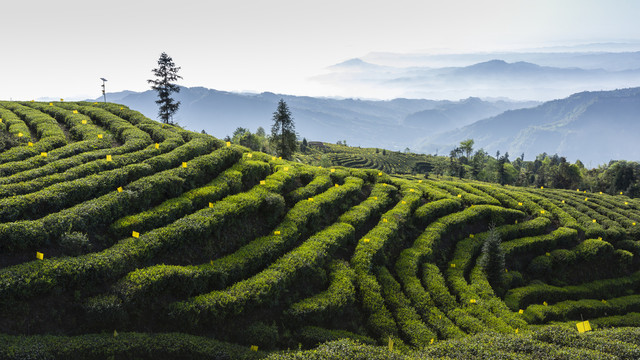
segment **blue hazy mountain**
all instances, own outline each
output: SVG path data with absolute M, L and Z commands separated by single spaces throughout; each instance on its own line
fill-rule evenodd
M 268 133 L 273 122 L 272 117 L 280 98 L 287 102 L 294 118 L 296 129 L 301 138 L 331 142 L 346 140 L 349 145 L 401 150 L 414 145 L 417 141 L 434 132 L 451 130 L 490 116 L 497 115 L 507 110 L 533 106 L 536 102 L 485 101 L 474 97 L 460 101 L 399 99 L 385 101 L 321 98 L 273 94 L 268 92 L 257 94 L 236 93 L 213 90 L 200 87 L 182 88 L 180 92 L 174 95 L 175 99 L 181 101 L 181 106 L 174 120 L 183 127 L 196 131 L 204 130 L 208 133 L 220 138 L 231 135 L 236 128 L 243 127 L 253 131 L 262 126 Z M 128 91 L 107 94 L 107 100 L 124 104 L 143 113 L 153 119 L 157 118 L 156 92 L 150 90 L 140 93 Z
M 579 159 L 587 165 L 596 166 L 616 159 L 633 160 L 640 160 L 640 146 L 638 146 L 638 134 L 640 134 L 640 87 L 610 91 L 582 92 L 560 100 L 549 101 L 532 108 L 513 110 L 482 120 L 455 130 L 441 133 L 426 137 L 417 149 L 427 152 L 434 152 L 438 148 L 441 154 L 447 152 L 461 141 L 470 138 L 474 139 L 476 148 L 483 148 L 490 154 L 509 152 L 512 158 L 524 153 L 526 158 L 530 159 L 543 152 L 565 156 L 571 161 Z
M 328 73 L 314 77 L 315 81 L 336 86 L 349 86 L 367 94 L 385 93 L 400 97 L 442 99 L 477 97 L 508 97 L 512 99 L 547 101 L 568 96 L 574 93 L 592 89 L 607 90 L 640 86 L 640 52 L 568 52 L 492 53 L 425 55 L 371 54 L 361 58 L 351 59 L 327 68 Z

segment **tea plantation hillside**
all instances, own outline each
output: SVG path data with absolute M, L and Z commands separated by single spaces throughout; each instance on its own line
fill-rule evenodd
M 0 102 L 0 131 L 13 136 L 19 144 L 0 152 L 0 358 L 5 359 L 307 359 L 473 359 L 640 359 L 640 199 L 576 191 L 505 187 L 477 182 L 397 179 L 377 170 L 320 167 L 285 161 L 201 134 L 157 123 L 121 105 L 89 103 Z M 490 236 L 499 236 L 502 242 L 490 256 L 504 254 L 505 264 L 496 271 L 484 271 L 483 243 Z M 585 328 L 586 319 L 593 330 L 581 333 Z
M 306 163 L 319 164 L 324 164 L 324 166 L 340 166 L 352 168 L 369 169 L 376 169 L 391 174 L 407 174 L 424 173 L 429 171 L 433 168 L 434 156 L 421 154 L 405 153 L 375 148 L 364 148 L 318 142 L 311 142 L 304 153 L 295 153 L 296 160 Z

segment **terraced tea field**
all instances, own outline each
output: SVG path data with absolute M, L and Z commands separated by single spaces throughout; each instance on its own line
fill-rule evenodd
M 381 149 L 353 147 L 338 145 L 327 143 L 323 143 L 322 147 L 309 145 L 308 155 L 296 154 L 301 161 L 307 163 L 318 162 L 320 158 L 324 156 L 333 166 L 339 166 L 364 169 L 376 169 L 391 174 L 407 174 L 424 173 L 432 168 L 433 156 L 429 155 L 397 152 Z
M 285 161 L 201 134 L 157 123 L 121 105 L 89 103 L 0 102 L 1 130 L 20 135 L 21 144 L 0 154 L 0 358 L 31 359 L 119 358 L 276 359 L 314 358 L 445 359 L 493 358 L 500 359 L 640 359 L 640 200 L 580 191 L 504 187 L 480 182 L 411 180 L 392 177 L 375 169 L 324 168 Z M 506 259 L 504 287 L 492 288 L 479 261 L 490 223 L 495 225 Z M 593 331 L 579 333 L 576 325 L 587 319 Z

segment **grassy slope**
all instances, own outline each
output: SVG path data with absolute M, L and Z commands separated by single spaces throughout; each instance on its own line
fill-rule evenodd
M 2 131 L 29 130 L 29 140 L 0 154 L 0 329 L 0 357 L 101 358 L 109 356 L 139 358 L 176 357 L 201 358 L 342 358 L 349 357 L 468 358 L 471 353 L 507 358 L 526 358 L 548 353 L 550 358 L 638 358 L 638 328 L 600 329 L 640 325 L 640 225 L 640 201 L 624 197 L 559 190 L 511 188 L 477 182 L 412 180 L 391 177 L 377 170 L 319 167 L 284 161 L 203 135 L 156 123 L 123 106 L 113 104 L 0 102 Z M 497 226 L 508 258 L 503 287 L 493 289 L 477 262 L 489 222 Z M 322 342 L 351 338 L 329 343 L 311 352 L 277 353 L 279 349 L 311 348 Z M 595 332 L 578 335 L 575 323 L 588 318 Z M 394 339 L 394 353 L 385 348 L 390 339 Z

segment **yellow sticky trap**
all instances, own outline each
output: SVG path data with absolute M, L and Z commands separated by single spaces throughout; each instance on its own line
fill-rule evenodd
M 371 239 L 365 238 L 363 240 L 364 243 L 368 243 L 370 240 Z
M 213 208 L 213 203 L 211 202 L 209 202 L 208 206 L 210 207 L 208 208 Z
M 282 157 L 278 157 L 279 160 L 282 160 Z M 320 166 L 319 166 L 320 168 L 322 167 Z
M 33 145 L 33 143 L 32 142 L 28 142 L 28 146 L 32 147 Z
M 474 238 L 474 234 L 470 234 L 469 237 L 470 238 Z
M 97 136 L 100 140 L 101 138 L 102 140 L 103 136 L 102 134 L 98 134 Z
M 456 266 L 456 264 L 455 263 L 451 263 L 450 266 L 451 268 L 455 268 Z
M 40 260 L 43 260 L 44 258 L 44 254 L 40 252 L 36 252 L 36 258 Z
M 469 302 L 473 304 L 477 303 L 476 302 L 476 300 L 474 299 L 470 299 Z
M 258 350 L 258 346 L 256 345 L 251 345 L 251 351 L 253 351 L 257 352 Z
M 431 338 L 430 340 L 430 344 L 433 344 L 435 340 L 433 339 L 435 338 Z
M 576 324 L 579 333 L 583 333 L 592 330 L 588 321 L 588 320 Z
M 214 263 L 213 265 L 213 260 L 210 260 L 210 265 L 212 265 L 213 267 Z
M 159 143 L 155 143 L 155 149 L 159 149 Z
M 620 195 L 623 195 L 623 192 L 620 192 Z M 1 120 L 1 119 L 0 118 L 0 120 Z
M 62 98 L 61 97 L 60 102 L 63 102 L 65 100 Z
M 123 188 L 122 187 L 118 187 L 117 190 L 117 192 L 122 192 L 123 190 Z
M 335 187 L 339 187 L 339 184 L 335 184 Z
M 2 119 L 0 117 L 0 123 L 2 123 Z
M 252 158 L 252 154 L 250 153 L 248 153 L 247 156 L 248 158 Z
M 278 230 L 276 230 L 275 232 L 274 230 L 274 235 L 279 235 L 282 233 Z
M 406 201 L 402 200 L 401 202 L 402 204 L 406 204 Z
M 628 202 L 626 202 L 623 204 L 628 205 Z
M 505 268 L 505 273 L 508 273 L 508 269 Z
M 632 226 L 636 226 L 636 222 L 634 222 L 633 221 Z
M 124 108 L 125 107 L 120 107 L 120 110 L 123 110 Z
M 388 185 L 385 183 L 381 184 L 386 187 Z
M 284 167 L 283 169 L 284 171 L 288 171 L 289 169 L 289 167 Z
M 577 193 L 578 192 L 581 190 L 577 189 Z
M 592 222 L 595 223 L 597 222 L 596 219 L 593 219 Z
M 373 196 L 372 199 L 374 200 L 378 200 L 378 197 L 377 196 Z
M 260 183 L 260 185 L 265 185 L 266 183 L 266 181 L 265 180 L 261 180 Z
M 582 192 L 584 193 L 588 192 L 586 191 L 586 190 Z
M 335 173 L 336 170 L 334 169 L 330 169 L 330 170 L 331 173 Z
M 187 163 L 186 162 L 182 162 L 182 166 L 181 164 L 182 168 L 187 168 Z
M 378 176 L 382 176 L 382 172 L 380 172 L 379 171 Z
M 515 330 L 516 335 L 517 333 L 518 335 L 519 330 L 517 327 Z
M 544 306 L 548 306 L 548 304 L 545 300 L 543 303 Z
M 383 223 L 387 223 L 388 222 L 387 218 L 384 218 L 382 219 Z
M 272 161 L 275 161 L 276 159 L 276 157 L 272 157 Z
M 604 192 L 600 191 L 599 194 L 602 195 L 603 193 Z
M 49 106 L 53 106 L 53 102 L 52 104 L 50 101 Z
M 551 253 L 547 252 L 546 251 L 545 256 L 550 256 L 550 254 Z
M 73 110 L 73 114 L 78 114 L 78 111 L 77 110 Z
M 515 224 L 518 224 L 518 220 L 515 220 Z
M 132 237 L 137 238 L 139 238 L 139 233 L 135 231 L 132 231 Z
M 463 196 L 460 194 L 458 194 L 457 197 L 460 198 Z
M 87 120 L 83 120 L 85 119 L 81 120 L 81 124 L 87 124 Z
M 41 152 L 41 156 L 43 157 L 47 157 L 47 153 L 45 152 Z
M 600 301 L 604 304 L 605 304 L 608 302 L 604 299 L 603 299 Z
M 543 214 L 545 213 L 545 210 L 541 210 L 540 213 Z
M 388 345 L 388 347 L 389 351 L 393 351 L 393 348 L 394 342 L 391 336 L 389 336 Z
M 584 201 L 588 201 L 588 197 L 587 196 L 584 200 Z
M 560 201 L 564 204 L 565 202 L 565 200 Z
M 517 313 L 522 314 L 524 313 L 524 310 L 523 309 L 519 309 L 519 312 Z
M 522 206 L 523 204 L 524 203 L 520 202 L 519 201 L 518 206 Z
M 23 133 L 19 132 L 17 136 L 19 137 L 23 137 L 24 136 Z
M 228 141 L 225 143 L 227 147 L 230 147 L 231 146 L 231 142 Z
M 544 186 L 541 186 L 540 189 L 544 189 Z
M 116 337 L 118 336 L 118 334 L 116 330 L 114 328 L 113 336 Z
M 97 105 L 99 103 L 95 102 L 94 101 L 93 105 Z
M 106 161 L 112 161 L 112 156 L 110 155 L 106 155 Z
M 413 192 L 414 192 L 414 189 L 411 189 L 408 191 Z
M 601 240 L 599 241 L 603 240 L 602 237 L 598 237 L 598 240 Z
M 315 200 L 312 198 L 313 197 L 309 198 L 308 199 L 309 202 L 313 202 Z

